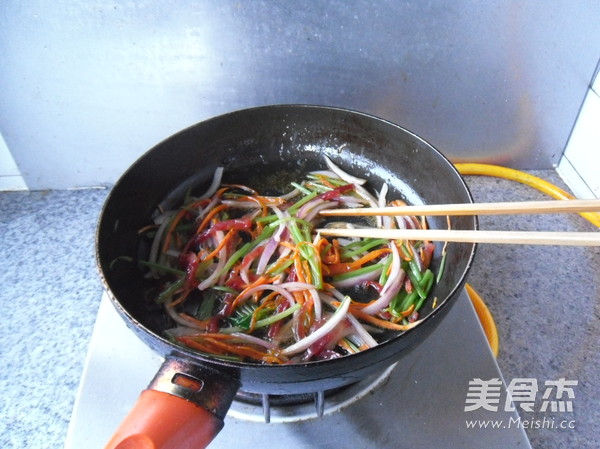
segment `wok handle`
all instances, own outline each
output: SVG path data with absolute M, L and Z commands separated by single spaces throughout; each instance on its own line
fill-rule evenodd
M 147 389 L 142 392 L 136 404 L 121 424 L 104 449 L 199 449 L 207 447 L 223 427 L 223 420 L 239 387 L 239 382 L 218 370 L 189 363 L 188 361 L 174 357 L 168 357 Z
M 143 390 L 136 404 L 122 423 L 105 449 L 137 449 L 206 448 L 223 427 L 223 421 L 205 409 L 177 396 L 154 390 Z

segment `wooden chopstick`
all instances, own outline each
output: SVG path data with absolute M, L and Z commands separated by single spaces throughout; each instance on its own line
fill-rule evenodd
M 368 238 L 379 238 L 399 240 L 414 240 L 460 242 L 507 244 L 552 245 L 587 246 L 600 246 L 600 232 L 542 232 L 520 231 L 485 231 L 463 230 L 444 230 L 434 229 L 430 230 L 362 228 L 349 229 L 335 228 L 323 228 L 315 230 L 323 236 L 353 237 Z
M 488 215 L 511 214 L 529 214 L 575 212 L 600 212 L 600 199 L 593 199 L 587 200 L 573 199 L 568 200 L 531 201 L 517 202 L 473 203 L 457 204 L 417 205 L 394 207 L 368 208 L 325 209 L 319 213 L 323 216 L 378 216 L 413 215 Z

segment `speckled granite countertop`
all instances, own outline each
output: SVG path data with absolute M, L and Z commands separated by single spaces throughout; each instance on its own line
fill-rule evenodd
M 0 301 L 2 314 L 0 320 L 0 448 L 59 448 L 63 445 L 102 291 L 95 265 L 94 236 L 97 218 L 107 190 L 89 190 L 0 193 Z M 545 418 L 558 424 L 564 418 L 574 421 L 575 429 L 532 428 L 527 431 L 534 448 L 600 448 L 600 434 L 597 428 L 600 416 L 600 248 L 480 245 L 469 281 L 488 304 L 496 320 L 500 336 L 499 364 L 507 383 L 517 378 L 536 379 L 542 390 L 545 380 L 577 380 L 572 414 L 539 413 L 540 392 L 534 411 L 521 413 L 523 419 L 540 422 Z M 481 229 L 593 231 L 594 227 L 579 216 L 480 217 Z M 476 201 L 506 201 L 546 199 L 541 193 L 517 183 L 494 178 L 468 176 L 467 180 Z M 563 185 L 554 171 L 533 172 L 555 184 Z

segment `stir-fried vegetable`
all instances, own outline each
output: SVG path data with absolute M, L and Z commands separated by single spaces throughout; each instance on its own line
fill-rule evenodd
M 322 221 L 318 212 L 328 208 L 373 206 L 399 203 L 386 201 L 387 185 L 382 187 L 376 198 L 363 187 L 364 181 L 346 173 L 327 159 L 328 170 L 310 173 L 302 182 L 292 184 L 290 193 L 280 196 L 265 196 L 247 186 L 221 183 L 222 169 L 218 169 L 209 190 L 199 197 L 188 197 L 178 210 L 157 213 L 154 224 L 141 230 L 150 240 L 149 260 L 141 262 L 157 285 L 151 299 L 163 305 L 172 326 L 165 333 L 175 342 L 201 352 L 224 358 L 265 363 L 293 363 L 341 357 L 377 345 L 377 336 L 385 330 L 406 331 L 418 323 L 419 313 L 434 283 L 438 280 L 430 268 L 435 246 L 430 242 L 392 241 L 377 239 L 325 239 L 313 232 L 316 223 Z M 378 220 L 379 227 L 419 227 L 426 225 L 424 219 L 408 218 Z M 359 224 L 328 222 L 325 226 L 359 226 Z

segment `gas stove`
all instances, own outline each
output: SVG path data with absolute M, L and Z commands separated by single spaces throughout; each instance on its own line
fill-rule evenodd
M 410 447 L 503 448 L 510 447 L 531 448 L 525 433 L 520 426 L 471 426 L 468 422 L 518 422 L 516 411 L 492 411 L 482 407 L 473 411 L 464 411 L 470 380 L 503 378 L 466 292 L 462 292 L 453 308 L 428 339 L 390 368 L 349 387 L 338 391 L 291 401 L 275 397 L 266 403 L 260 398 L 241 397 L 235 400 L 225 420 L 225 427 L 209 447 L 216 448 L 330 448 L 369 449 Z M 102 449 L 160 366 L 163 360 L 147 347 L 130 331 L 114 309 L 108 297 L 103 295 L 64 449 Z

